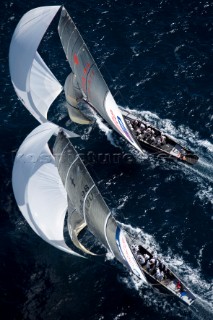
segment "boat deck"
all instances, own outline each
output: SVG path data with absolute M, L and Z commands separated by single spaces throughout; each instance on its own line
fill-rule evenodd
M 162 150 L 167 152 L 170 153 L 171 152 L 174 147 L 175 146 L 173 146 L 170 144 L 167 144 L 163 145 L 159 148 L 162 149 Z

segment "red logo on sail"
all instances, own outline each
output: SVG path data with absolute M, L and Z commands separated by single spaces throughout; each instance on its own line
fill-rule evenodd
M 73 59 L 75 64 L 78 65 L 79 64 L 79 60 L 77 54 L 75 52 Z

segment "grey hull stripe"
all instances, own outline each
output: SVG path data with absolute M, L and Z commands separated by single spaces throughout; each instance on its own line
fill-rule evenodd
M 93 184 L 87 192 L 84 198 L 83 205 L 83 209 L 84 221 L 87 223 L 85 211 L 85 206 L 86 200 L 88 196 L 91 191 L 95 186 L 95 184 Z
M 60 155 L 59 161 L 58 164 L 58 168 L 60 164 L 60 162 L 61 160 L 64 152 L 66 148 L 69 144 L 69 142 L 68 142 L 63 149 Z
M 71 164 L 68 170 L 65 181 L 65 188 L 66 190 L 68 176 L 70 171 L 70 170 L 76 161 L 78 160 L 79 156 L 80 155 L 78 155 Z
M 109 243 L 106 232 L 107 225 L 110 215 L 111 217 L 111 212 L 110 211 L 108 215 L 107 216 L 107 217 L 105 221 L 104 228 L 104 232 L 105 238 L 107 242 L 109 248 L 112 254 L 114 255 L 113 251 Z

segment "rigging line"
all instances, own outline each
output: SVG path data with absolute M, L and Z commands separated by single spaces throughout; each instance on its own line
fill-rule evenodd
M 100 70 L 104 68 L 104 69 L 107 73 L 110 78 L 111 81 L 114 82 L 113 76 L 112 75 L 108 69 L 107 69 L 105 65 L 105 61 L 101 64 L 100 69 Z M 119 89 L 117 91 L 116 89 L 116 94 L 114 96 L 118 93 L 117 92 L 119 93 L 125 104 L 127 104 L 127 101 L 121 93 Z M 122 73 L 125 68 L 124 68 L 118 73 L 117 77 L 120 78 L 120 74 Z M 125 77 L 124 80 L 126 80 Z
M 64 24 L 63 28 L 61 28 L 61 24 L 60 26 L 58 25 L 60 33 L 60 37 L 62 38 L 63 34 L 64 31 L 66 26 L 69 21 L 69 19 L 70 18 L 66 17 L 67 20 L 66 21 Z M 59 23 L 60 24 L 60 20 Z
M 69 145 L 69 142 L 68 142 L 63 149 L 60 156 L 58 163 L 58 168 L 60 166 L 60 162 L 62 158 L 63 153 L 68 145 Z
M 125 229 L 125 225 L 123 223 L 119 222 L 120 225 L 124 227 L 123 231 L 124 230 L 130 237 L 131 238 L 133 238 L 135 240 L 142 241 L 142 238 L 141 240 L 140 235 L 135 236 L 135 235 L 130 233 L 130 232 Z
M 114 253 L 109 243 L 107 236 L 106 230 L 108 221 L 110 216 L 111 216 L 111 212 L 110 211 L 108 215 L 107 216 L 107 217 L 105 221 L 104 228 L 104 232 L 107 243 L 110 250 L 113 255 L 114 255 Z
M 125 229 L 125 225 L 121 222 L 117 221 L 118 224 L 122 227 L 123 227 L 123 230 L 130 236 L 136 240 L 137 240 L 137 238 Z
M 67 50 L 66 48 L 67 59 L 69 59 L 68 51 L 70 47 L 71 49 L 71 47 L 70 43 L 73 35 L 75 31 L 75 27 L 72 32 L 71 33 L 71 34 L 67 43 Z M 71 55 L 70 56 L 71 58 Z
M 87 192 L 84 198 L 83 207 L 83 213 L 85 222 L 87 223 L 86 219 L 85 206 L 86 201 L 87 197 L 91 191 L 96 185 L 94 183 Z
M 68 221 L 70 215 L 71 216 L 75 211 L 76 213 L 76 209 L 74 208 L 70 213 L 68 210 L 68 217 L 67 221 Z M 71 227 L 69 231 L 71 231 L 71 236 L 72 238 L 73 231 Z M 69 228 L 69 226 L 67 222 L 68 230 Z
M 79 155 L 77 155 L 77 156 L 71 164 L 67 172 L 66 178 L 65 181 L 65 190 L 67 187 L 67 181 L 69 173 L 71 168 L 78 159 L 79 157 Z

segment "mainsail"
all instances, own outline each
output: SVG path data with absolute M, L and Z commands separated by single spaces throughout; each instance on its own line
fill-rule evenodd
M 141 151 L 140 147 L 133 137 L 126 124 L 121 112 L 118 107 L 111 93 L 98 68 L 87 47 L 75 25 L 64 6 L 62 9 L 58 29 L 61 42 L 73 73 L 76 75 L 77 81 L 80 88 L 86 101 L 93 106 L 100 115 L 119 133 L 140 151 Z
M 110 251 L 112 252 L 116 259 L 126 266 L 138 276 L 145 281 L 146 281 L 132 254 L 122 230 L 118 225 L 116 221 L 113 217 L 110 211 L 93 180 L 74 147 L 61 130 L 57 136 L 53 149 L 53 153 L 58 171 L 66 191 L 75 215 L 68 222 L 72 225 L 69 227 L 73 230 L 76 228 L 71 224 L 74 223 L 77 225 L 76 221 L 79 221 L 79 226 L 87 226 L 88 230 Z
M 51 104 L 62 91 L 62 87 L 45 63 L 37 51 L 39 45 L 48 27 L 60 8 L 60 6 L 48 6 L 44 7 L 41 7 L 31 10 L 24 15 L 18 24 L 14 32 L 10 46 L 9 55 L 9 62 L 11 78 L 14 88 L 18 96 L 24 105 L 37 120 L 42 123 L 47 121 L 47 113 Z
M 116 230 L 117 225 L 114 219 L 111 215 L 110 211 L 97 188 L 94 182 L 83 163 L 79 155 L 71 143 L 66 137 L 62 131 L 57 136 L 53 149 L 53 153 L 58 171 L 69 198 L 73 206 L 81 216 L 88 228 L 105 247 L 112 251 L 116 258 L 123 263 L 125 263 L 123 260 L 116 244 L 115 231 L 112 238 L 107 236 L 107 231 L 110 221 Z

